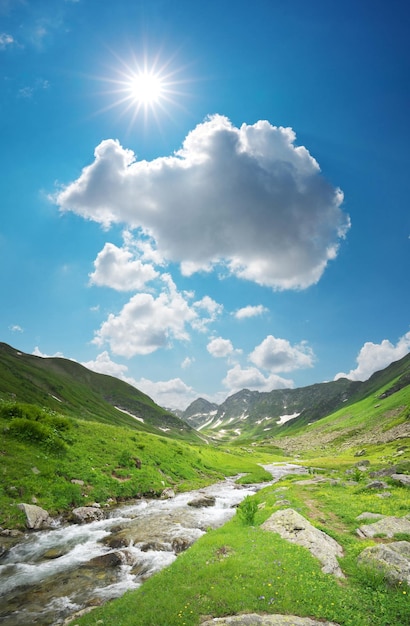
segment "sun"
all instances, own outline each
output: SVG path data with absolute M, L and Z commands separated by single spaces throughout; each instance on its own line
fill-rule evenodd
M 146 125 L 152 117 L 158 122 L 163 115 L 171 117 L 176 108 L 185 109 L 181 101 L 186 100 L 188 93 L 184 87 L 193 80 L 185 75 L 186 66 L 176 65 L 174 56 L 168 57 L 165 61 L 161 60 L 159 54 L 150 58 L 146 52 L 139 57 L 132 53 L 127 60 L 113 53 L 116 59 L 116 63 L 109 75 L 100 79 L 108 86 L 103 95 L 111 101 L 98 112 L 103 112 L 118 107 L 121 117 L 124 115 L 130 118 L 129 124 L 130 128 L 142 116 Z
M 164 79 L 158 74 L 148 71 L 144 71 L 130 77 L 129 82 L 129 94 L 131 99 L 135 101 L 136 104 L 151 105 L 159 102 L 165 93 L 165 86 Z

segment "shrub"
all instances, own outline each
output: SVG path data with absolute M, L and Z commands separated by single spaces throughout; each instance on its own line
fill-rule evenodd
M 238 509 L 238 513 L 240 517 L 244 524 L 249 525 L 254 525 L 255 515 L 258 508 L 257 503 L 251 496 L 247 496 L 240 505 Z
M 10 424 L 9 431 L 13 436 L 20 440 L 39 443 L 44 443 L 51 434 L 51 430 L 45 425 L 40 422 L 21 417 L 13 418 Z

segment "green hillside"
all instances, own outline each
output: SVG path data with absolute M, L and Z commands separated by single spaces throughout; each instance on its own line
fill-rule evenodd
M 141 431 L 167 435 L 192 440 L 199 439 L 193 430 L 188 424 L 157 405 L 151 398 L 134 387 L 113 377 L 93 372 L 76 362 L 61 358 L 44 358 L 23 353 L 4 343 L 0 343 L 0 397 L 4 400 L 12 400 L 29 403 L 81 419 L 128 427 Z

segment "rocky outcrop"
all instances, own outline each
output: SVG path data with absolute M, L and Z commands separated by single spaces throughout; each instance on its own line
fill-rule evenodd
M 288 615 L 269 615 L 247 614 L 239 615 L 211 619 L 201 623 L 201 626 L 258 626 L 339 626 L 335 622 L 325 622 L 303 617 Z
M 71 511 L 70 519 L 72 522 L 81 524 L 90 522 L 100 520 L 104 518 L 104 512 L 99 508 L 94 506 L 92 507 L 80 507 L 76 508 Z
M 378 535 L 393 538 L 396 534 L 403 533 L 410 534 L 410 515 L 402 517 L 389 516 L 371 524 L 360 526 L 356 531 L 359 536 L 363 538 L 372 538 Z
M 48 512 L 37 505 L 24 503 L 21 503 L 16 506 L 23 511 L 26 517 L 26 525 L 28 529 L 35 530 L 45 529 L 50 527 L 52 521 L 50 516 Z
M 389 582 L 405 582 L 410 585 L 410 542 L 406 541 L 400 541 L 387 544 L 380 544 L 375 546 L 369 547 L 362 551 L 358 557 L 358 564 L 366 566 L 376 570 L 383 574 Z
M 277 532 L 283 538 L 306 548 L 323 564 L 322 571 L 325 573 L 332 574 L 337 577 L 344 577 L 336 558 L 343 556 L 343 551 L 341 546 L 332 538 L 325 533 L 316 528 L 306 519 L 294 510 L 290 508 L 275 512 L 262 524 L 261 528 L 268 531 Z

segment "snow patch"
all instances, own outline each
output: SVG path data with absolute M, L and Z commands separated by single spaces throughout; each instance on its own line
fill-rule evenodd
M 144 419 L 133 414 L 126 410 L 119 408 L 121 407 L 115 406 L 115 408 L 121 412 L 126 414 L 143 423 L 144 423 Z
M 282 425 L 291 420 L 294 419 L 300 415 L 300 413 L 293 413 L 295 414 L 287 415 L 282 415 L 276 423 L 278 425 Z

